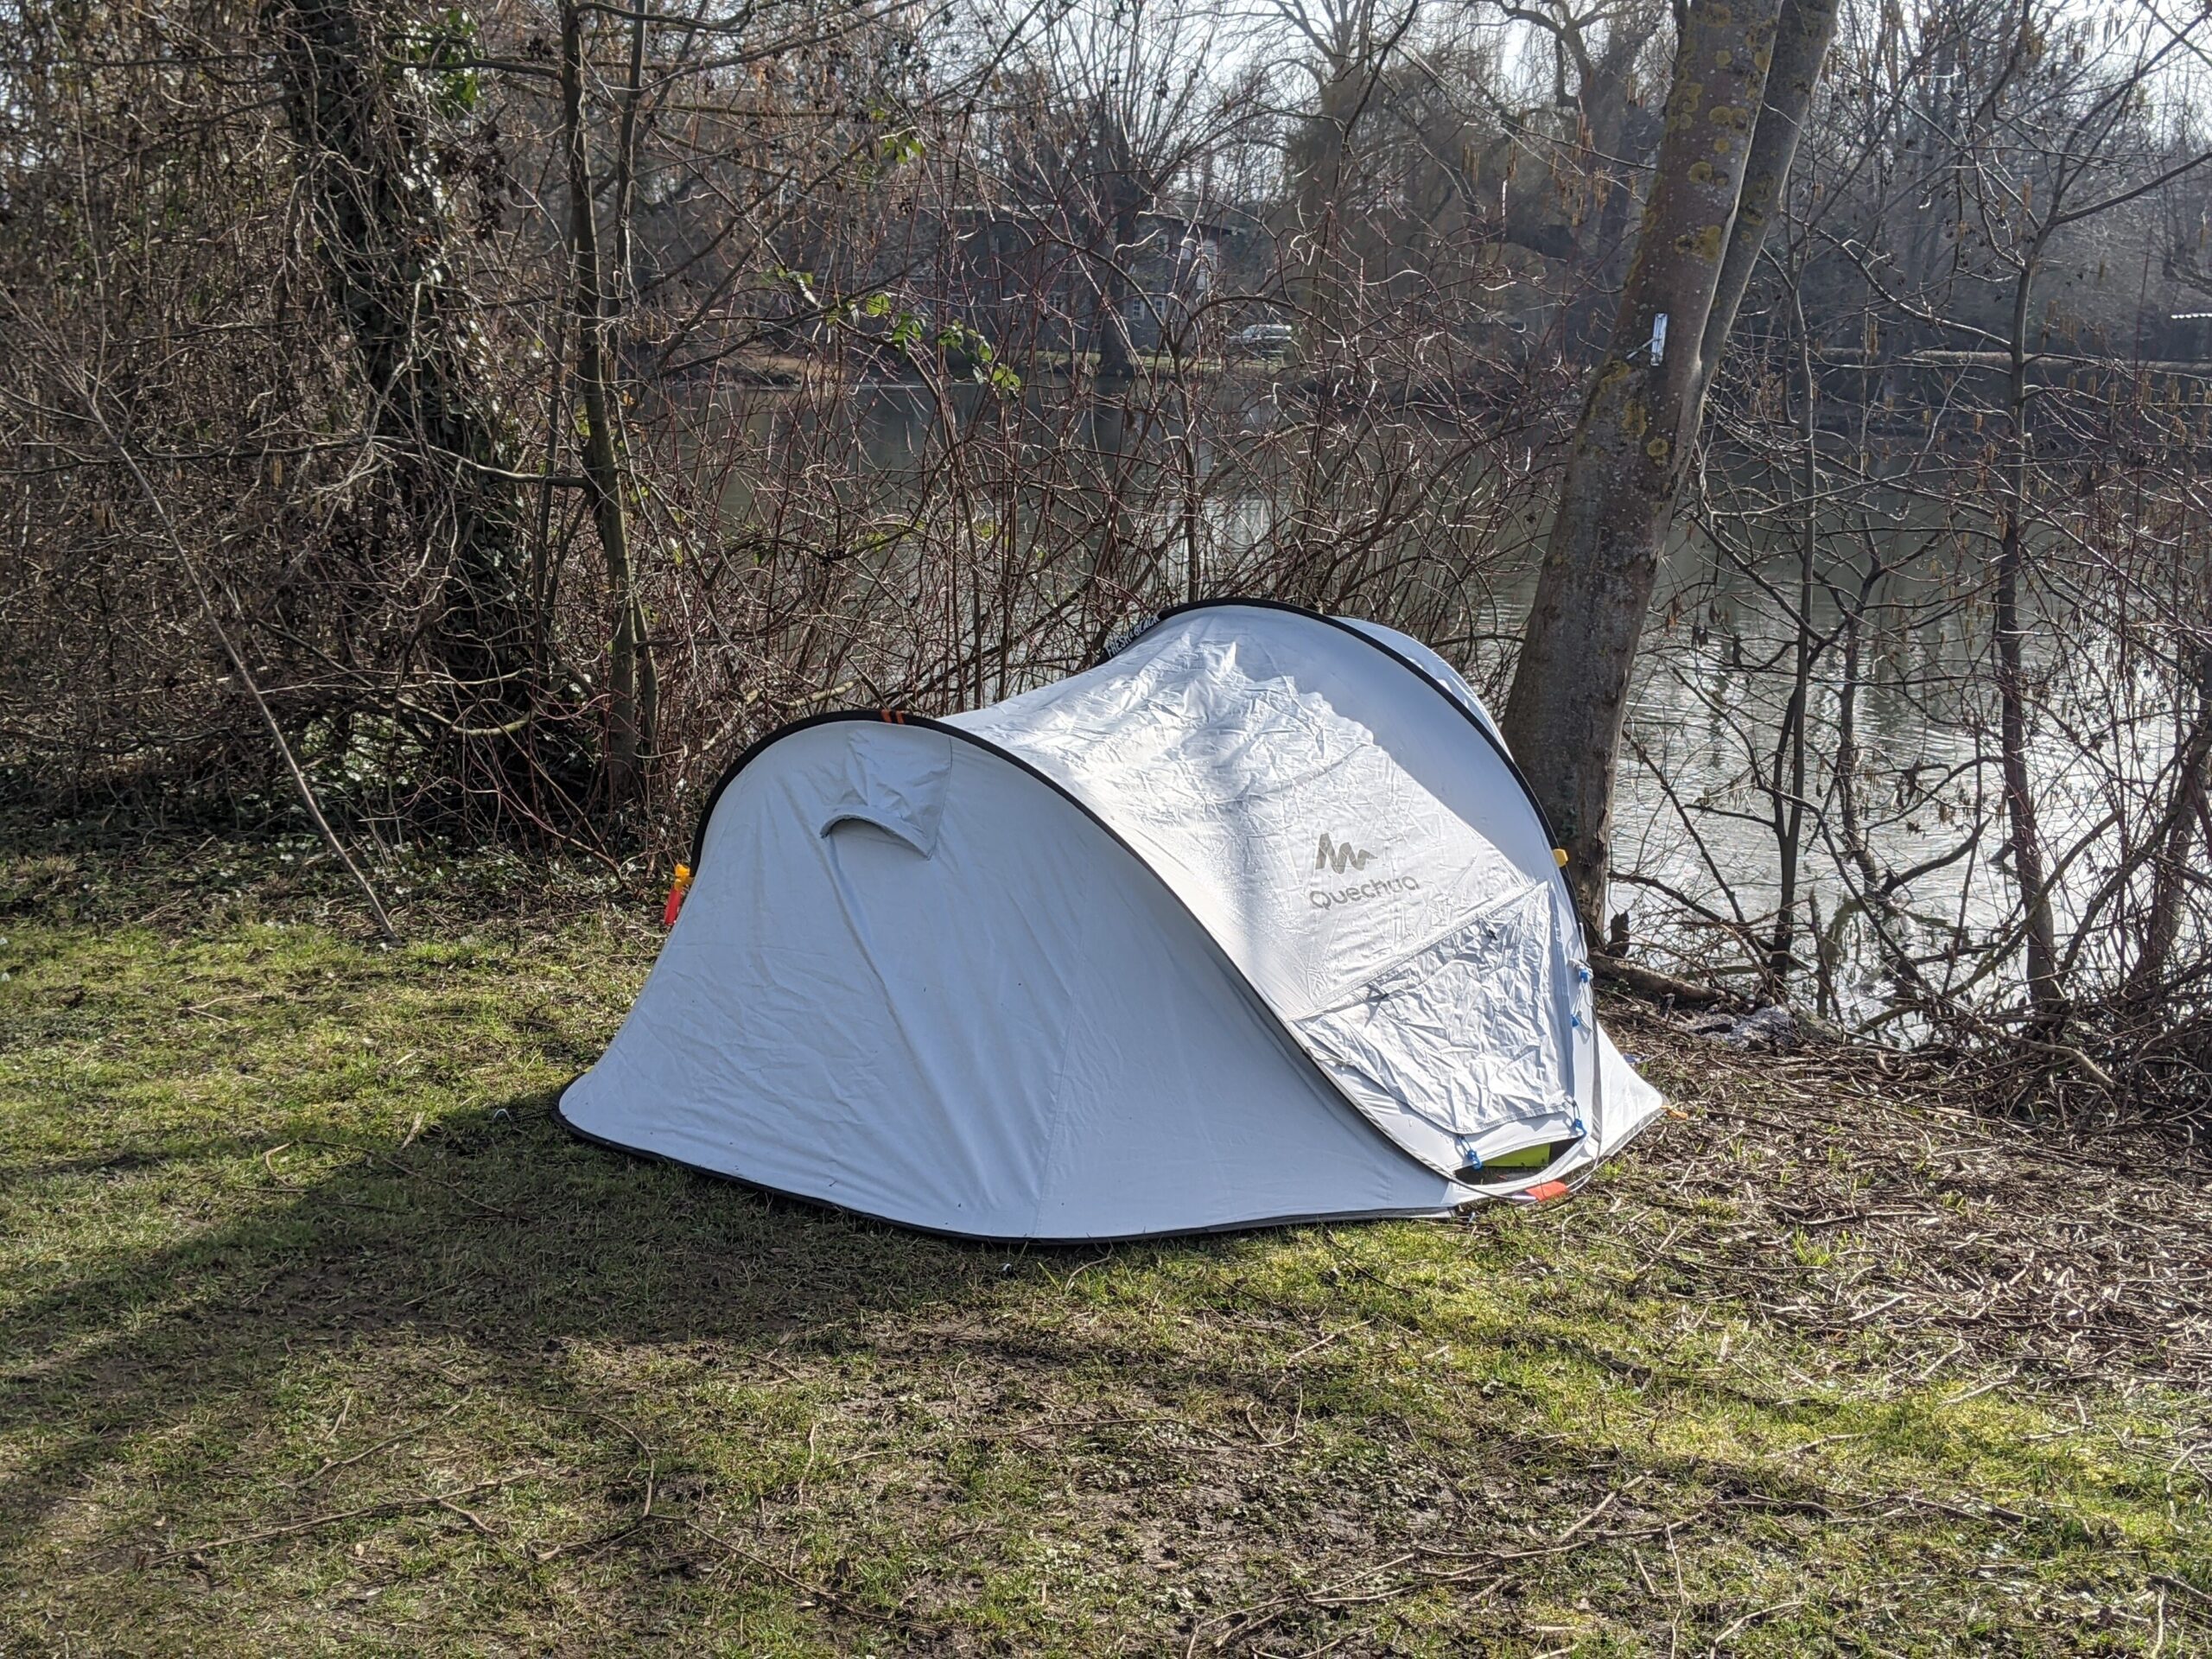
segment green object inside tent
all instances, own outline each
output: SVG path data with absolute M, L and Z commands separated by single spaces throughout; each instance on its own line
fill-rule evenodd
M 1479 1168 L 1485 1178 L 1495 1172 L 1535 1172 L 1548 1166 L 1567 1151 L 1574 1142 L 1563 1141 L 1532 1145 L 1484 1160 Z

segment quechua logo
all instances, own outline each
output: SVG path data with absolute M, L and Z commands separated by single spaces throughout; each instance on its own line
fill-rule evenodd
M 1340 875 L 1349 870 L 1363 870 L 1375 855 L 1371 851 L 1355 849 L 1350 842 L 1336 842 L 1326 831 L 1320 836 L 1313 869 L 1318 872 L 1327 868 Z
M 1378 877 L 1332 890 L 1315 888 L 1309 892 L 1309 903 L 1315 908 L 1325 911 L 1395 893 L 1419 891 L 1420 882 L 1413 875 Z M 1319 839 L 1313 870 L 1317 873 L 1326 871 L 1339 876 L 1362 871 L 1377 855 L 1323 833 Z

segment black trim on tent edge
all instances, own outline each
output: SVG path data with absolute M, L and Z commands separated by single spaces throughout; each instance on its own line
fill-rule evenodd
M 1198 1237 L 1355 1221 L 1392 1219 L 1416 1220 L 1457 1215 L 1476 1200 L 1432 1209 L 1305 1213 L 1140 1233 L 1046 1237 L 964 1232 L 905 1220 L 859 1209 L 829 1199 L 775 1187 L 747 1177 L 607 1138 L 580 1127 L 562 1110 L 561 1099 L 579 1078 L 571 1078 L 551 1109 L 554 1120 L 575 1138 L 634 1158 L 669 1166 L 733 1185 L 761 1196 L 829 1214 L 852 1217 L 869 1223 L 963 1243 L 1007 1248 L 1071 1249 L 1089 1245 L 1113 1245 L 1188 1237 Z
M 1503 761 L 1535 813 L 1549 848 L 1559 844 L 1546 810 L 1513 757 L 1480 718 L 1421 665 L 1351 623 L 1288 601 L 1261 597 L 1226 597 L 1191 601 L 1160 613 L 1122 643 L 1123 651 L 1166 620 L 1198 611 L 1236 607 L 1286 613 L 1325 624 L 1382 653 L 1432 689 L 1476 731 L 1486 746 Z M 702 861 L 704 841 L 714 809 L 728 785 L 762 750 L 782 737 L 812 726 L 844 719 L 881 720 L 887 716 L 882 710 L 841 710 L 805 716 L 775 728 L 748 746 L 726 769 L 709 791 L 699 812 L 690 861 L 695 875 Z M 900 714 L 900 721 L 966 735 L 960 728 L 944 726 L 927 717 Z M 997 745 L 970 738 L 1041 778 L 1045 775 Z

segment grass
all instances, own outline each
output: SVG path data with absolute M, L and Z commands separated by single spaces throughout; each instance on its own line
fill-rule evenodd
M 424 869 L 402 900 L 409 944 L 374 947 L 298 849 L 172 844 L 117 855 L 42 840 L 0 863 L 0 1650 L 33 1652 L 971 1654 L 2212 1652 L 2200 1173 L 2169 1176 L 2157 1218 L 2022 1243 L 2019 1193 L 2079 1213 L 2078 1151 L 1971 1118 L 1833 1057 L 1745 1061 L 1624 1009 L 1614 1019 L 1688 1109 L 1573 1203 L 1445 1224 L 1345 1226 L 1070 1252 L 988 1249 L 923 1238 L 578 1143 L 550 1119 L 555 1096 L 614 1031 L 655 948 L 650 905 L 506 865 Z M 2139 1272 L 2166 1311 L 2097 1294 Z

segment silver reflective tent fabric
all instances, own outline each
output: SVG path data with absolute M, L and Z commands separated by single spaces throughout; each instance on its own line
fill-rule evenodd
M 1311 1218 L 1427 1214 L 1576 1177 L 1641 1130 L 1661 1103 L 1598 1030 L 1583 944 L 1543 826 L 1478 697 L 1439 658 L 1401 634 L 1260 602 L 1219 602 L 1172 613 L 1091 671 L 944 722 L 868 715 L 817 718 L 756 745 L 709 804 L 691 894 L 631 1015 L 602 1060 L 563 1094 L 563 1117 L 589 1137 L 905 1224 L 969 1236 L 1065 1240 L 1135 1236 Z M 1496 1160 L 1537 1146 L 1559 1149 L 1546 1168 L 1497 1170 Z

